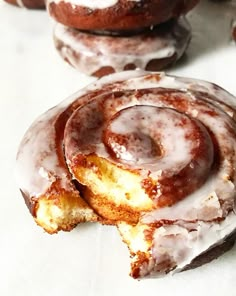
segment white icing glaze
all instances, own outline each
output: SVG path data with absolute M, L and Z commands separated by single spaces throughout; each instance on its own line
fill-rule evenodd
M 101 68 L 106 66 L 110 66 L 114 68 L 116 72 L 123 71 L 126 65 L 133 64 L 140 69 L 145 69 L 145 68 L 151 60 L 160 59 L 171 57 L 176 54 L 177 55 L 176 59 L 180 58 L 185 51 L 190 39 L 190 27 L 185 18 L 181 18 L 170 31 L 160 35 L 156 34 L 153 36 L 143 34 L 130 37 L 119 37 L 92 35 L 80 32 L 72 28 L 66 27 L 60 24 L 55 25 L 54 35 L 55 43 L 62 57 L 68 61 L 73 66 L 79 70 L 89 75 L 93 74 Z
M 59 3 L 61 2 L 70 3 L 74 5 L 79 6 L 86 7 L 93 10 L 96 9 L 105 9 L 111 7 L 115 5 L 120 1 L 118 0 L 50 0 L 47 2 L 52 3 Z M 139 2 L 142 0 L 129 0 L 127 1 L 134 2 Z
M 199 221 L 195 223 L 185 223 L 185 225 L 181 225 L 181 222 L 173 225 L 165 225 L 155 230 L 151 254 L 152 254 L 151 258 L 148 264 L 143 264 L 140 270 L 140 276 L 150 275 L 151 276 L 165 276 L 166 266 L 158 273 L 155 272 L 155 266 L 161 265 L 162 262 L 169 259 L 176 267 L 171 273 L 177 272 L 184 268 L 191 263 L 193 259 L 211 248 L 222 244 L 227 236 L 228 236 L 236 229 L 236 216 L 232 211 L 224 221 L 217 223 L 213 222 L 209 223 Z
M 42 193 L 46 192 L 52 183 L 56 180 L 58 175 L 62 179 L 66 178 L 67 172 L 63 170 L 59 164 L 58 158 L 55 153 L 56 145 L 55 141 L 56 135 L 55 128 L 48 128 L 48 125 L 56 121 L 57 115 L 63 109 L 59 108 L 53 108 L 38 118 L 37 123 L 30 128 L 24 138 L 21 144 L 21 147 L 18 152 L 17 171 L 18 172 L 17 176 L 20 187 L 23 191 L 33 197 L 36 197 Z
M 137 147 L 135 141 L 130 143 L 136 147 L 130 147 L 125 151 L 127 155 L 124 160 L 131 164 L 133 162 L 137 165 L 148 164 L 152 164 L 152 171 L 165 170 L 169 170 L 172 168 L 181 168 L 186 166 L 191 160 L 191 152 L 195 143 L 186 140 L 186 135 L 191 127 L 191 122 L 186 128 L 179 125 L 179 123 L 183 116 L 176 112 L 173 115 L 172 110 L 165 110 L 160 108 L 156 108 L 152 106 L 139 106 L 138 115 L 137 117 L 137 104 L 135 108 L 124 109 L 120 116 L 111 122 L 111 132 L 115 134 L 125 136 L 125 135 L 134 133 L 144 135 L 150 135 L 156 143 L 161 143 L 161 145 L 165 150 L 163 157 L 158 156 L 150 157 L 150 155 L 145 155 L 149 147 L 150 150 L 150 143 L 147 143 L 146 145 L 139 154 L 131 152 Z M 140 145 L 144 144 L 145 139 L 141 139 Z M 120 159 L 122 159 L 122 155 L 120 155 Z M 173 129 L 176 132 L 173 134 Z M 142 124 L 140 126 L 140 119 Z M 116 145 L 116 142 L 112 143 Z
M 214 184 L 215 178 L 211 177 L 207 181 L 203 186 L 183 200 L 169 208 L 167 207 L 144 214 L 141 220 L 143 224 L 144 223 L 152 223 L 161 220 L 170 220 L 174 221 L 177 220 L 181 220 L 192 221 L 196 219 L 203 220 L 212 220 L 218 217 L 223 217 L 223 212 L 220 205 L 218 197 L 214 189 Z M 234 186 L 231 182 L 227 182 L 223 188 L 231 187 L 231 192 L 235 190 Z

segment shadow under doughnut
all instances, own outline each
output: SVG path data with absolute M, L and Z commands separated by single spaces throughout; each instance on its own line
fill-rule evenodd
M 127 31 L 125 36 L 120 36 L 120 32 L 117 32 L 118 36 L 113 35 L 116 33 L 112 32 L 110 37 L 106 31 L 106 35 L 93 34 L 88 32 L 84 32 L 58 24 L 55 26 L 54 35 L 54 39 L 55 45 L 62 58 L 74 67 L 85 74 L 100 77 L 116 72 L 135 69 L 137 68 L 145 70 L 156 71 L 162 70 L 177 61 L 184 53 L 191 39 L 191 28 L 186 19 L 183 17 L 177 20 L 172 20 L 166 23 L 153 28 L 143 29 L 143 32 L 130 36 L 131 32 Z

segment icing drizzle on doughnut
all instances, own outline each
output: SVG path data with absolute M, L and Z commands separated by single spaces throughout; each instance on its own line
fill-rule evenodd
M 184 17 L 177 21 L 165 31 L 161 32 L 157 29 L 150 32 L 129 37 L 119 37 L 94 35 L 80 32 L 72 28 L 66 27 L 60 24 L 56 24 L 54 31 L 54 38 L 56 46 L 63 58 L 69 62 L 73 66 L 86 74 L 91 75 L 103 67 L 110 66 L 117 72 L 123 71 L 126 67 L 128 65 L 134 64 L 137 68 L 145 69 L 150 61 L 174 57 L 176 55 L 175 59 L 179 59 L 185 51 L 191 36 L 190 31 L 190 25 Z
M 111 7 L 115 5 L 120 1 L 118 0 L 49 0 L 49 2 L 59 3 L 62 2 L 67 2 L 72 4 L 75 5 L 89 8 L 90 9 L 105 9 Z M 127 1 L 134 2 L 141 2 L 141 0 L 129 0 Z

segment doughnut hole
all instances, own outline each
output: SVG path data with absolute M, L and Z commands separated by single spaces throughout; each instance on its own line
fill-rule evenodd
M 135 172 L 121 168 L 107 160 L 92 154 L 86 156 L 78 155 L 73 161 L 71 167 L 74 175 L 77 180 L 88 188 L 85 191 L 85 195 L 84 197 L 91 207 L 103 218 L 109 220 L 112 225 L 120 221 L 125 221 L 132 224 L 137 222 L 139 218 L 140 212 L 150 211 L 154 207 L 153 202 L 145 191 L 142 185 L 142 177 Z

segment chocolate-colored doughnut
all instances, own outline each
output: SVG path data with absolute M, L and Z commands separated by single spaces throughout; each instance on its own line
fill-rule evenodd
M 187 12 L 195 6 L 200 0 L 117 0 L 48 0 L 47 5 L 50 14 L 56 21 L 70 27 L 86 30 L 130 30 L 155 25 L 166 21 L 174 17 L 177 17 Z
M 164 24 L 159 25 L 152 29 L 146 29 L 144 32 L 133 35 L 120 36 L 107 36 L 108 32 L 104 35 L 91 34 L 86 32 L 81 32 L 75 29 L 67 27 L 57 23 L 54 32 L 54 36 L 55 46 L 64 60 L 83 73 L 100 77 L 115 72 L 119 72 L 125 70 L 129 70 L 137 68 L 145 70 L 158 71 L 164 69 L 178 60 L 184 53 L 189 43 L 191 36 L 191 27 L 184 17 L 177 20 L 172 20 Z
M 3 0 L 10 4 L 21 7 L 25 8 L 34 9 L 44 9 L 45 7 L 45 0 Z

